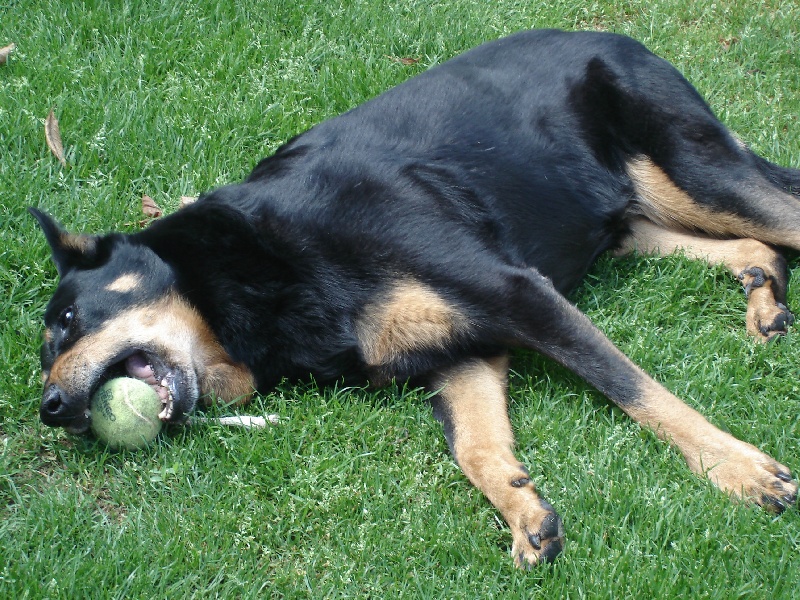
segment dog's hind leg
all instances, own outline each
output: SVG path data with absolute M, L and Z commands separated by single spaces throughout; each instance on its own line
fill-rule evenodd
M 640 60 L 627 60 L 620 54 L 615 62 L 595 59 L 589 62 L 585 81 L 573 90 L 574 104 L 585 123 L 599 157 L 612 156 L 611 165 L 622 159 L 635 191 L 632 208 L 656 223 L 667 228 L 701 232 L 717 238 L 751 238 L 766 243 L 800 250 L 800 170 L 778 166 L 756 154 L 722 124 L 692 86 L 670 65 L 663 60 L 642 55 Z M 619 154 L 609 153 L 608 140 L 616 141 Z
M 726 137 L 708 143 L 709 147 L 678 153 L 670 167 L 664 168 L 645 156 L 627 161 L 627 171 L 636 191 L 635 210 L 655 223 L 669 230 L 697 231 L 718 238 L 751 238 L 768 244 L 800 250 L 800 170 L 779 167 L 754 154 L 738 142 L 730 142 L 734 149 L 724 143 Z
M 785 306 L 787 271 L 785 258 L 772 247 L 751 238 L 722 240 L 683 231 L 668 229 L 645 218 L 637 218 L 630 222 L 630 233 L 622 242 L 619 254 L 635 251 L 645 254 L 665 255 L 682 252 L 688 257 L 724 266 L 741 282 L 747 297 L 746 327 L 749 334 L 761 341 L 767 341 L 784 333 L 795 318 Z
M 517 566 L 524 567 L 553 560 L 563 547 L 563 529 L 561 520 L 550 504 L 539 496 L 526 468 L 513 454 L 514 439 L 506 407 L 506 386 L 508 363 L 506 356 L 489 360 L 472 359 L 439 373 L 430 383 L 431 387 L 440 391 L 433 401 L 435 415 L 443 422 L 448 443 L 457 462 L 469 480 L 482 491 L 503 516 L 510 527 L 513 541 L 512 552 Z
M 748 295 L 747 331 L 758 339 L 768 340 L 784 332 L 793 319 L 785 306 L 787 278 L 785 260 L 771 245 L 800 249 L 800 171 L 777 166 L 754 154 L 717 123 L 705 123 L 719 131 L 704 143 L 689 139 L 676 147 L 684 149 L 674 155 L 669 168 L 664 169 L 645 156 L 627 162 L 627 169 L 636 193 L 632 211 L 645 218 L 631 218 L 631 235 L 622 242 L 623 249 L 668 254 L 680 249 L 690 256 L 726 266 L 742 283 Z

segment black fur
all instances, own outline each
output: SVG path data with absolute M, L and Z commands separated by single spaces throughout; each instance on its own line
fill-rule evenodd
M 174 266 L 183 292 L 198 306 L 234 357 L 252 368 L 262 389 L 283 378 L 312 374 L 321 382 L 363 370 L 350 324 L 361 307 L 390 278 L 408 274 L 431 284 L 461 306 L 472 305 L 478 331 L 469 339 L 460 340 L 446 355 L 408 358 L 392 375 L 404 377 L 422 374 L 457 355 L 490 353 L 511 341 L 494 334 L 493 309 L 484 306 L 487 292 L 503 287 L 501 269 L 536 267 L 561 292 L 572 290 L 598 255 L 612 246 L 625 229 L 624 217 L 634 194 L 623 168 L 624 158 L 658 145 L 644 135 L 627 136 L 625 117 L 593 109 L 618 101 L 608 81 L 594 81 L 615 66 L 623 77 L 647 77 L 627 83 L 645 88 L 662 79 L 667 106 L 696 105 L 700 99 L 673 68 L 630 39 L 618 36 L 537 31 L 506 38 L 465 54 L 293 139 L 258 165 L 244 184 L 221 189 L 136 236 Z M 714 124 L 708 109 L 701 104 L 695 111 Z M 542 60 L 540 49 L 560 60 Z

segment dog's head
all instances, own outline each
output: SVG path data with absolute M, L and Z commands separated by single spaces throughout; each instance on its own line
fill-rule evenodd
M 148 247 L 125 235 L 86 236 L 68 233 L 47 215 L 35 209 L 31 209 L 45 233 L 61 280 L 46 310 L 44 339 L 41 352 L 44 387 L 40 416 L 44 424 L 77 433 L 87 431 L 91 420 L 90 398 L 102 383 L 116 376 L 129 376 L 144 380 L 156 390 L 163 402 L 162 421 L 181 421 L 194 409 L 199 397 L 215 390 L 207 388 L 209 367 L 227 360 L 224 352 L 208 326 L 195 309 L 177 292 L 172 268 Z

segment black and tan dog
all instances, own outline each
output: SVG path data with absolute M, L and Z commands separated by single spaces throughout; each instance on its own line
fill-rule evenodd
M 512 452 L 514 440 L 506 409 L 507 354 L 514 347 L 532 348 L 565 365 L 616 402 L 628 415 L 678 448 L 692 469 L 728 493 L 779 510 L 795 501 L 797 485 L 787 468 L 747 443 L 719 430 L 636 367 L 565 298 L 600 254 L 608 250 L 669 254 L 676 251 L 728 267 L 747 292 L 747 331 L 762 341 L 782 333 L 793 319 L 784 305 L 787 278 L 784 260 L 775 247 L 800 248 L 800 171 L 776 166 L 753 153 L 718 121 L 691 85 L 670 65 L 630 39 L 610 34 L 534 31 L 491 42 L 420 75 L 353 110 L 297 136 L 259 164 L 244 183 L 221 188 L 137 234 L 88 236 L 68 234 L 43 213 L 35 210 L 52 250 L 61 281 L 47 310 L 42 360 L 45 382 L 40 415 L 45 424 L 83 433 L 89 426 L 88 398 L 107 377 L 127 373 L 149 381 L 164 399 L 163 420 L 181 422 L 203 398 L 235 399 L 272 386 L 283 378 L 353 379 L 375 383 L 406 379 L 438 392 L 433 404 L 452 451 L 465 474 L 501 512 L 512 530 L 514 560 L 521 566 L 554 559 L 564 544 L 561 522 Z

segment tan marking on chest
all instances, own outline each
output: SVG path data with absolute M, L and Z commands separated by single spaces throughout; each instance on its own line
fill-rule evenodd
M 386 364 L 402 355 L 416 350 L 445 348 L 455 335 L 468 329 L 468 320 L 457 308 L 450 304 L 430 287 L 412 280 L 397 283 L 379 301 L 367 306 L 355 326 L 364 359 L 370 366 Z

